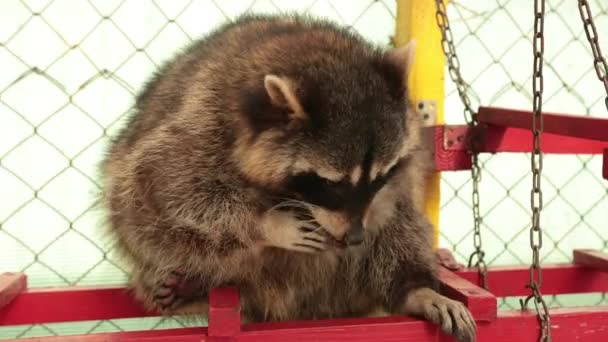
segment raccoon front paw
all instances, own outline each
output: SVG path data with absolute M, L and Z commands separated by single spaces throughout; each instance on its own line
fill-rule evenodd
M 319 225 L 314 222 L 304 220 L 300 220 L 288 212 L 273 212 L 268 214 L 263 226 L 266 244 L 271 246 L 299 252 L 310 253 L 315 253 L 327 250 L 326 237 Z
M 161 311 L 174 309 L 192 299 L 196 297 L 200 289 L 194 280 L 187 278 L 184 272 L 179 270 L 170 273 L 168 277 L 164 281 L 159 284 L 155 290 L 154 298 L 154 302 Z
M 406 302 L 406 313 L 415 316 L 421 316 L 427 320 L 439 325 L 441 330 L 446 334 L 451 335 L 459 342 L 472 342 L 476 341 L 476 324 L 468 309 L 461 303 L 443 296 L 428 288 L 413 289 L 408 296 Z
M 310 253 L 320 252 L 326 249 L 326 237 L 321 234 L 319 227 L 314 228 L 304 227 L 300 227 L 295 235 L 295 237 L 292 243 L 291 249 L 295 251 Z

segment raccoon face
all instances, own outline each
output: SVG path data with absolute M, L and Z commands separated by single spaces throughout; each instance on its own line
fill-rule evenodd
M 264 76 L 263 91 L 250 92 L 242 107 L 246 133 L 237 142 L 235 157 L 242 173 L 252 183 L 273 193 L 307 204 L 314 219 L 337 240 L 343 240 L 350 245 L 361 244 L 371 211 L 376 210 L 374 203 L 386 203 L 373 200 L 407 163 L 409 151 L 416 147 L 419 141 L 418 132 L 420 125 L 415 116 L 408 114 L 405 87 L 407 71 L 412 63 L 414 44 L 379 55 L 372 55 L 365 58 L 340 58 L 326 59 L 324 64 L 306 68 L 299 67 L 297 72 L 287 76 L 270 74 Z
M 369 221 L 368 216 L 371 211 L 378 210 L 372 204 L 386 184 L 394 180 L 394 178 L 407 163 L 407 156 L 387 166 L 373 178 L 370 173 L 372 164 L 370 158 L 359 166 L 355 166 L 350 173 L 346 173 L 340 178 L 331 177 L 327 179 L 327 170 L 316 171 L 312 169 L 299 171 L 287 177 L 285 183 L 286 197 L 294 198 L 307 204 L 313 218 L 329 233 L 338 240 L 343 240 L 349 245 L 358 245 L 363 241 L 365 229 Z

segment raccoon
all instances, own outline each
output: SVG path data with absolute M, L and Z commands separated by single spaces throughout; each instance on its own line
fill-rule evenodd
M 110 237 L 114 237 L 119 254 L 132 267 L 130 284 L 139 300 L 163 313 L 205 315 L 208 290 L 215 287 L 234 286 L 240 289 L 243 318 L 251 322 L 365 316 L 380 308 L 389 314 L 407 314 L 428 319 L 461 341 L 474 341 L 476 326 L 465 306 L 438 294 L 434 255 L 431 240 L 432 228 L 419 209 L 425 167 L 422 156 L 421 121 L 407 100 L 407 75 L 414 58 L 415 44 L 387 50 L 373 45 L 354 32 L 327 21 L 296 14 L 283 15 L 245 15 L 223 25 L 179 53 L 150 80 L 136 100 L 135 110 L 125 127 L 113 141 L 101 166 Z

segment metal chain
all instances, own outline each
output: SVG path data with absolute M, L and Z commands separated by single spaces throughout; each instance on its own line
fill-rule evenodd
M 594 66 L 598 79 L 603 82 L 607 95 L 605 100 L 607 111 L 608 109 L 608 64 L 602 53 L 600 48 L 597 30 L 593 20 L 593 16 L 587 0 L 578 0 L 579 10 L 581 18 L 583 22 L 584 28 L 588 41 L 589 41 L 594 58 Z
M 460 67 L 460 63 L 456 51 L 444 1 L 440 0 L 435 0 L 436 4 L 436 20 L 442 36 L 441 42 L 444 55 L 447 61 L 450 78 L 455 83 L 459 96 L 464 107 L 464 116 L 468 126 L 471 128 L 470 132 L 475 132 L 478 125 L 477 113 L 472 108 L 470 99 L 468 95 L 469 86 L 464 80 L 461 74 Z M 477 146 L 472 138 L 469 142 L 469 148 L 471 153 L 472 163 L 471 173 L 472 179 L 472 199 L 474 230 L 473 242 L 475 250 L 469 258 L 468 267 L 474 266 L 478 268 L 480 276 L 482 280 L 482 286 L 487 290 L 487 266 L 484 259 L 485 254 L 482 247 L 482 241 L 480 228 L 481 224 L 479 186 L 481 179 L 481 169 L 478 162 Z
M 521 305 L 525 307 L 530 299 L 534 297 L 534 303 L 541 327 L 540 342 L 551 341 L 550 318 L 548 309 L 540 290 L 542 283 L 542 271 L 540 263 L 540 250 L 542 246 L 542 230 L 540 224 L 540 215 L 543 206 L 541 184 L 541 176 L 543 164 L 543 157 L 541 145 L 541 137 L 543 129 L 542 104 L 542 98 L 544 81 L 543 76 L 544 41 L 544 30 L 545 0 L 534 0 L 534 25 L 533 48 L 534 55 L 533 72 L 533 115 L 532 120 L 533 142 L 533 150 L 531 156 L 532 181 L 531 201 L 532 219 L 530 233 L 530 243 L 532 251 L 532 263 L 530 267 L 530 283 L 526 286 L 533 291 Z

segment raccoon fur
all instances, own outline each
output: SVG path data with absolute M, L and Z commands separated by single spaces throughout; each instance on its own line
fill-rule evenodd
M 438 323 L 443 331 L 463 341 L 475 340 L 475 324 L 465 306 L 436 293 L 437 280 L 431 238 L 432 228 L 419 209 L 426 166 L 421 155 L 421 121 L 408 104 L 406 82 L 415 44 L 388 50 L 373 45 L 352 31 L 329 22 L 300 15 L 245 15 L 225 24 L 176 55 L 148 83 L 136 100 L 135 113 L 112 143 L 101 167 L 110 235 L 115 239 L 118 252 L 131 266 L 131 284 L 138 299 L 148 307 L 160 309 L 165 314 L 186 313 L 204 316 L 208 291 L 213 287 L 234 286 L 240 289 L 243 318 L 253 322 L 364 316 L 379 308 L 391 314 L 409 314 Z

